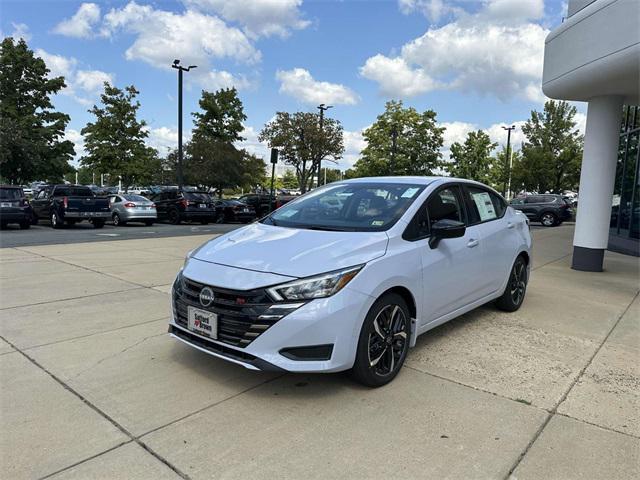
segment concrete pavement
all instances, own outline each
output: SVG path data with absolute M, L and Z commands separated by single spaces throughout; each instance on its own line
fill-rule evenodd
M 569 270 L 572 226 L 535 230 L 534 271 L 522 310 L 510 315 L 487 305 L 420 337 L 398 379 L 384 388 L 370 391 L 351 382 L 346 375 L 277 375 L 250 371 L 205 355 L 172 340 L 165 334 L 169 311 L 168 290 L 186 252 L 207 239 L 207 235 L 0 249 L 0 432 L 0 478 L 381 478 L 633 478 L 638 473 L 640 444 L 640 308 L 637 259 L 607 252 L 605 273 L 593 274 Z

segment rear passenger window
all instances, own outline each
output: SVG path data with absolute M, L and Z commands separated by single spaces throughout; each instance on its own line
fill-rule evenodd
M 496 194 L 492 192 L 490 192 L 491 199 L 497 216 L 499 218 L 503 216 L 505 211 L 507 207 L 507 205 L 503 198 Z
M 491 192 L 475 187 L 467 187 L 472 200 L 471 207 L 476 213 L 475 217 L 481 222 L 489 221 L 498 218 L 504 210 L 504 207 L 499 214 L 494 203 Z

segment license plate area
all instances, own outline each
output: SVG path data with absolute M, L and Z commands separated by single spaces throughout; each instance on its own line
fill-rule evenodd
M 207 205 L 203 203 L 201 203 L 200 205 L 199 203 L 199 208 L 207 208 Z
M 217 314 L 215 313 L 189 306 L 188 309 L 188 329 L 197 334 L 213 339 L 217 339 L 217 331 L 218 323 Z

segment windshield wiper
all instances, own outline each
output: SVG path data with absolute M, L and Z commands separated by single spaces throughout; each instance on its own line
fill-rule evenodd
M 299 228 L 322 231 L 338 231 L 342 232 L 349 231 L 355 231 L 355 229 L 354 228 L 346 227 L 338 227 L 319 225 L 300 225 Z

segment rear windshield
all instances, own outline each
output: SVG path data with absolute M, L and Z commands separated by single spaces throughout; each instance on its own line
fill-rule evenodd
M 150 202 L 147 198 L 140 195 L 130 194 L 125 194 L 127 195 L 122 195 L 125 200 L 135 202 Z
M 89 187 L 56 187 L 54 191 L 54 196 L 71 196 L 86 197 L 90 197 L 95 196 Z
M 5 200 L 7 199 L 11 200 L 20 199 L 23 197 L 23 193 L 21 189 L 15 188 L 1 188 L 0 191 L 0 198 Z
M 194 201 L 205 202 L 209 202 L 211 201 L 211 197 L 206 193 L 184 192 L 183 195 L 185 199 Z

